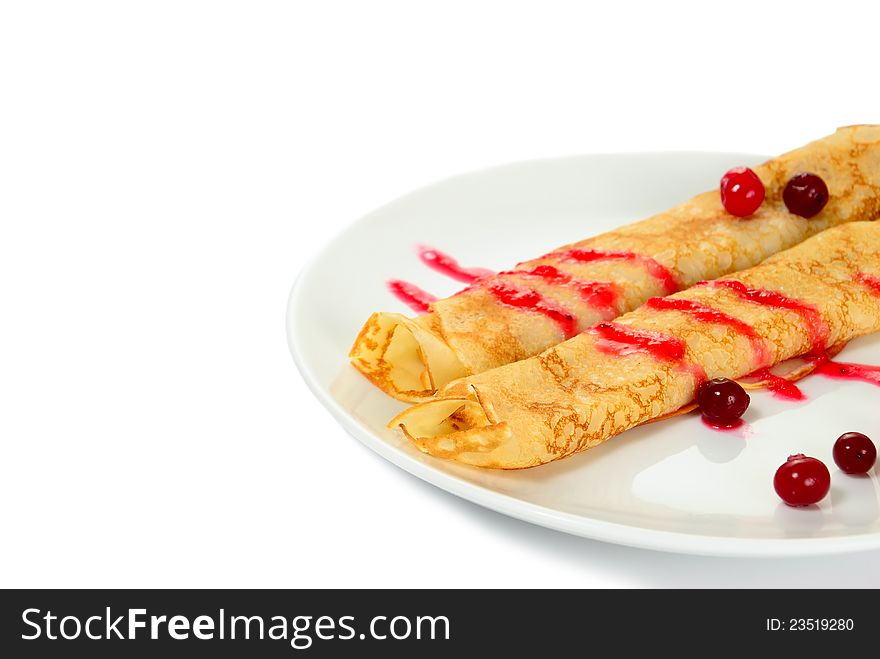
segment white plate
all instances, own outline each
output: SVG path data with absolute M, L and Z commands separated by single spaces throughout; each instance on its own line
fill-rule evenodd
M 731 166 L 760 162 L 760 156 L 716 153 L 661 153 L 587 156 L 520 163 L 459 176 L 416 191 L 362 218 L 329 244 L 302 273 L 293 288 L 288 307 L 288 338 L 294 358 L 310 388 L 348 432 L 391 462 L 441 488 L 489 508 L 534 523 L 586 537 L 647 548 L 713 555 L 800 555 L 880 548 L 880 500 L 874 469 L 868 477 L 845 476 L 830 458 L 833 441 L 844 431 L 857 430 L 880 438 L 880 390 L 870 385 L 811 377 L 803 382 L 807 403 L 782 403 L 763 391 L 755 393 L 746 416 L 751 434 L 746 438 L 710 430 L 692 415 L 631 430 L 597 448 L 543 467 L 511 472 L 481 470 L 425 456 L 384 426 L 404 405 L 380 393 L 348 365 L 346 355 L 364 320 L 375 310 L 407 311 L 384 288 L 388 278 L 403 278 L 439 295 L 448 295 L 462 286 L 424 268 L 414 253 L 415 243 L 426 243 L 453 254 L 464 265 L 501 269 L 559 246 L 644 217 L 717 185 L 720 175 Z M 772 489 L 772 474 L 790 453 L 802 452 L 822 459 L 833 473 L 830 495 L 813 509 L 792 509 L 781 503 Z M 880 364 L 880 341 L 873 338 L 852 342 L 840 359 Z

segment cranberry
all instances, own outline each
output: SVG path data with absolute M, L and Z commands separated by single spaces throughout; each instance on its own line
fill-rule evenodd
M 803 172 L 797 174 L 790 179 L 783 190 L 783 201 L 790 212 L 805 218 L 810 218 L 818 214 L 827 204 L 829 197 L 829 191 L 823 179 L 815 174 Z
M 705 418 L 714 424 L 724 427 L 733 427 L 744 413 L 750 404 L 750 397 L 738 383 L 726 378 L 716 378 L 705 382 L 700 386 L 697 392 L 697 401 Z
M 802 454 L 796 454 L 788 457 L 787 461 L 777 469 L 773 482 L 775 491 L 785 503 L 791 506 L 806 506 L 816 503 L 826 496 L 830 488 L 830 474 L 825 464 L 815 458 L 807 457 Z
M 877 453 L 875 445 L 866 435 L 856 432 L 847 432 L 840 436 L 835 443 L 833 449 L 833 458 L 838 467 L 846 473 L 851 474 L 864 473 L 871 469 L 875 462 Z
M 722 177 L 720 185 L 720 193 L 723 206 L 730 214 L 740 217 L 744 217 L 752 214 L 759 208 L 765 197 L 765 191 L 764 186 L 759 177 L 751 169 L 744 167 L 737 167 L 730 170 Z

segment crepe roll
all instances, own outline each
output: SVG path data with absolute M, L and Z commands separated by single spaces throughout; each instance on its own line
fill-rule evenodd
M 880 223 L 864 222 L 841 225 L 826 231 L 745 271 L 665 297 L 651 299 L 643 306 L 610 322 L 604 321 L 538 355 L 448 384 L 431 400 L 409 408 L 392 421 L 422 452 L 482 467 L 511 469 L 540 465 L 595 446 L 628 429 L 672 413 L 693 401 L 697 387 L 705 380 L 718 377 L 735 379 L 801 355 L 821 355 L 824 350 L 853 338 L 880 330 Z
M 394 313 L 377 312 L 366 321 L 349 355 L 352 365 L 392 397 L 411 402 L 423 400 L 453 379 L 482 372 L 538 354 L 601 321 L 610 320 L 643 304 L 650 297 L 667 295 L 699 282 L 749 267 L 829 227 L 848 222 L 874 219 L 880 212 L 880 126 L 861 125 L 842 128 L 831 135 L 753 168 L 766 188 L 766 198 L 756 213 L 743 219 L 726 213 L 717 189 L 701 194 L 670 210 L 598 236 L 564 246 L 534 260 L 523 262 L 507 271 L 479 278 L 459 294 L 433 302 L 425 315 L 413 318 Z M 810 220 L 788 212 L 781 195 L 788 179 L 802 171 L 817 173 L 826 182 L 831 198 L 821 212 Z

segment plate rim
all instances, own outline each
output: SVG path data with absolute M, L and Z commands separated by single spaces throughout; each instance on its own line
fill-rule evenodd
M 724 557 L 792 557 L 817 556 L 864 551 L 880 548 L 880 533 L 865 533 L 823 538 L 748 538 L 698 534 L 647 528 L 582 516 L 542 506 L 461 479 L 433 468 L 374 436 L 355 422 L 350 416 L 319 382 L 302 353 L 295 311 L 299 307 L 307 280 L 317 264 L 351 229 L 374 220 L 388 207 L 410 197 L 457 180 L 518 166 L 591 158 L 598 159 L 612 157 L 653 158 L 668 156 L 727 156 L 753 160 L 767 159 L 767 155 L 730 151 L 696 150 L 662 150 L 585 153 L 557 157 L 526 159 L 485 167 L 446 177 L 404 193 L 343 226 L 304 263 L 291 288 L 286 305 L 285 330 L 288 346 L 295 364 L 308 388 L 349 435 L 404 471 L 449 493 L 496 512 L 542 527 L 589 539 L 643 549 L 685 554 Z

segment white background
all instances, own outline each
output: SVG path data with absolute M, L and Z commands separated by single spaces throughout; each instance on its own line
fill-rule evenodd
M 595 9 L 586 2 L 6 2 L 0 15 L 0 586 L 198 586 L 309 587 L 376 586 L 879 586 L 880 553 L 798 560 L 737 560 L 680 556 L 611 546 L 529 526 L 456 499 L 387 464 L 344 433 L 307 390 L 288 355 L 283 317 L 289 288 L 302 266 L 326 241 L 358 216 L 413 188 L 461 171 L 520 159 L 606 151 L 685 149 L 780 153 L 850 123 L 880 122 L 877 42 L 878 4 L 866 2 L 605 2 Z

